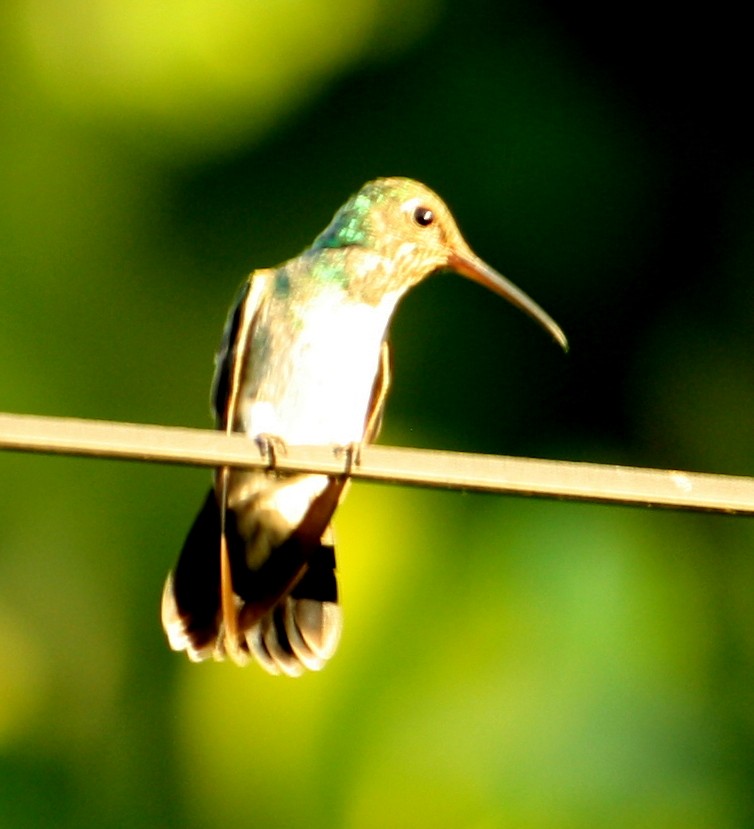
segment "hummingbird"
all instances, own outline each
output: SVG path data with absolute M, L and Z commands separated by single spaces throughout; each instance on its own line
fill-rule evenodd
M 185 541 L 177 565 L 167 578 L 162 597 L 162 621 L 170 646 L 195 661 L 227 658 L 242 666 L 254 659 L 270 673 L 294 676 L 323 668 L 337 648 L 342 629 L 331 520 L 347 489 L 348 475 L 284 474 L 275 470 L 274 457 L 288 445 L 331 445 L 354 453 L 377 438 L 390 382 L 389 323 L 402 296 L 435 271 L 450 269 L 492 290 L 531 316 L 566 350 L 567 338 L 550 316 L 527 295 L 476 256 L 464 240 L 447 206 L 433 191 L 413 179 L 392 177 L 369 181 L 339 209 L 326 229 L 298 256 L 278 266 L 254 271 L 243 285 L 230 312 L 216 359 L 211 402 L 218 430 L 246 433 L 268 457 L 268 468 L 249 470 L 221 467 Z

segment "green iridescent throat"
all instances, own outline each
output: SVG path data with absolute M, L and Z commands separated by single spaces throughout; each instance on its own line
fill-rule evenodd
M 311 265 L 311 270 L 310 274 L 313 280 L 322 283 L 347 287 L 350 281 L 348 271 L 347 255 L 345 250 L 334 251 L 330 254 L 323 254 L 316 257 Z

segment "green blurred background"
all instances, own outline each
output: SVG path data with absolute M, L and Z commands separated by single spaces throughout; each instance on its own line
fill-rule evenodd
M 448 201 L 473 248 L 542 304 L 569 333 L 573 351 L 565 358 L 529 320 L 470 283 L 445 274 L 422 285 L 403 303 L 393 326 L 396 374 L 382 442 L 416 446 L 754 474 L 753 191 L 749 28 L 724 1 L 698 12 L 664 3 L 600 6 L 541 2 L 254 0 L 5 0 L 0 12 L 0 410 L 208 427 L 207 397 L 214 353 L 229 303 L 245 273 L 298 253 L 361 182 L 379 175 L 407 175 L 425 181 Z M 356 485 L 337 520 L 345 630 L 340 652 L 323 673 L 292 681 L 222 664 L 192 665 L 166 648 L 158 617 L 159 593 L 210 478 L 205 470 L 3 454 L 0 463 L 0 827 L 473 827 L 754 827 L 754 534 L 747 520 Z

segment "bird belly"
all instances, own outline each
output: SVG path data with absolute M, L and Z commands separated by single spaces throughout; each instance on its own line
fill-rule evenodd
M 255 346 L 253 342 L 249 376 L 242 395 L 242 428 L 251 436 L 274 435 L 293 445 L 322 444 L 344 445 L 362 441 L 373 388 L 379 365 L 380 349 L 389 317 L 380 307 L 357 304 L 342 307 L 342 303 L 330 303 L 308 310 L 301 318 L 297 333 L 270 329 L 258 331 L 258 335 L 266 343 L 264 360 L 255 362 Z

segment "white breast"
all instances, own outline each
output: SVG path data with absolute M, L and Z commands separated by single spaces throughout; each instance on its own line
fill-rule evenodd
M 249 376 L 244 390 L 243 419 L 245 430 L 251 435 L 268 434 L 277 436 L 291 444 L 346 444 L 362 440 L 368 407 L 378 367 L 381 343 L 398 298 L 397 294 L 388 295 L 378 307 L 357 303 L 344 303 L 341 292 L 320 299 L 283 332 L 263 324 L 254 342 L 267 342 L 257 355 L 252 351 Z

